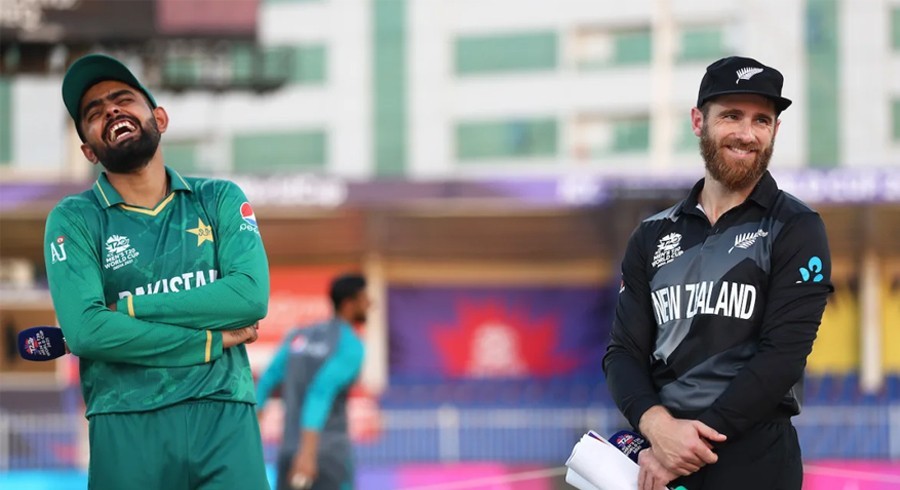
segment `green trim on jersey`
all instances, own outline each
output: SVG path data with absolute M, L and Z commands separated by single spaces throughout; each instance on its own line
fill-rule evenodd
M 63 199 L 49 215 L 45 233 L 45 260 L 54 306 L 71 352 L 80 357 L 81 386 L 89 415 L 152 410 L 191 399 L 255 402 L 253 382 L 244 345 L 223 350 L 221 330 L 250 326 L 266 315 L 269 289 L 268 263 L 253 213 L 243 192 L 232 182 L 209 179 L 185 179 L 167 167 L 172 192 L 152 210 L 125 204 L 103 173 L 91 190 Z M 116 302 L 116 312 L 106 306 Z

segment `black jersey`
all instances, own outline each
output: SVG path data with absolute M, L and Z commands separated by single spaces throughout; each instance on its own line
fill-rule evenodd
M 780 190 L 767 171 L 746 201 L 722 215 L 712 226 L 697 202 L 704 180 L 698 182 L 684 201 L 642 222 L 631 236 L 622 265 L 622 282 L 609 345 L 603 364 L 611 394 L 623 414 L 635 428 L 646 409 L 661 403 L 677 417 L 696 418 L 731 438 L 758 422 L 780 415 L 789 416 L 800 412 L 799 384 L 832 286 L 830 256 L 824 225 L 819 215 L 798 199 Z

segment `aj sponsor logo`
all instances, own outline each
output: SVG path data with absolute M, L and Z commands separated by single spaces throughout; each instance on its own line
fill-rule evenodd
M 55 241 L 50 243 L 51 259 L 51 263 L 54 264 L 60 262 L 66 261 L 67 255 L 65 248 L 65 238 L 62 236 L 58 236 Z
M 130 246 L 130 241 L 129 237 L 113 234 L 105 241 L 106 255 L 104 265 L 105 269 L 116 270 L 128 265 L 132 264 L 139 255 L 139 252 Z

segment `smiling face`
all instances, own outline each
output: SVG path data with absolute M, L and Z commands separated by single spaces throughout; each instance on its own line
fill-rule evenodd
M 165 111 L 161 108 L 152 108 L 147 100 L 139 90 L 119 81 L 108 80 L 97 83 L 87 90 L 81 99 L 80 118 L 80 126 L 84 139 L 82 150 L 87 159 L 94 163 L 101 163 L 110 173 L 132 173 L 146 166 L 157 151 L 161 135 L 166 129 L 168 120 Z
M 733 191 L 743 190 L 755 184 L 766 171 L 774 149 L 774 143 L 779 123 L 773 102 L 766 97 L 750 94 L 723 95 L 709 102 L 704 112 L 694 107 L 692 114 L 692 123 L 695 134 L 700 137 L 700 148 L 709 176 L 720 183 L 726 188 Z

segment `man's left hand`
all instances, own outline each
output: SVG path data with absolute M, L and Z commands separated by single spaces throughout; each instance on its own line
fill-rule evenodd
M 642 450 L 638 455 L 638 460 L 640 468 L 638 478 L 638 490 L 659 490 L 664 489 L 666 485 L 679 476 L 665 468 L 655 456 L 652 447 Z

